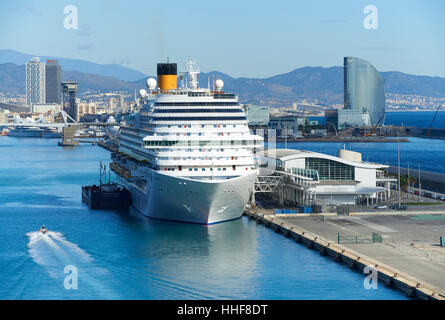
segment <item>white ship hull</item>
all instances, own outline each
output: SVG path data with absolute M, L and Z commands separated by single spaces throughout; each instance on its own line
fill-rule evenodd
M 121 178 L 121 183 L 125 185 L 130 192 L 132 197 L 132 207 L 136 209 L 145 216 L 152 218 L 208 225 L 235 219 L 241 217 L 245 206 L 248 201 L 253 189 L 257 174 L 256 170 L 250 174 L 225 180 L 211 181 L 202 181 L 165 175 L 151 170 L 151 177 L 148 176 L 146 190 L 144 190 L 133 183 Z

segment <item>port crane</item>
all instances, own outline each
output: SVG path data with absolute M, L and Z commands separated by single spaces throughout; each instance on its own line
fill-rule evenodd
M 434 122 L 436 118 L 438 113 L 441 106 L 439 105 L 437 108 L 432 120 L 429 127 L 427 132 L 426 135 L 427 137 L 430 136 L 432 127 Z
M 375 134 L 376 133 L 376 129 L 380 124 L 384 118 L 385 117 L 385 113 L 384 113 L 377 123 L 372 127 L 370 132 L 366 132 L 365 128 L 363 131 L 364 131 L 363 136 L 370 136 Z

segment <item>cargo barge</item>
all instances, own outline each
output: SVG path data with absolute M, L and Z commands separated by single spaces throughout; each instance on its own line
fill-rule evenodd
M 109 184 L 86 186 L 82 186 L 82 202 L 88 205 L 90 209 L 97 210 L 127 209 L 128 209 L 131 203 L 131 198 L 130 194 L 127 189 L 118 185 L 114 183 L 107 183 Z

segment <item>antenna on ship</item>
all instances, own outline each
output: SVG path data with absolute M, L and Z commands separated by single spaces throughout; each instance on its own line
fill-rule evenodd
M 100 161 L 100 187 L 102 184 L 102 161 Z

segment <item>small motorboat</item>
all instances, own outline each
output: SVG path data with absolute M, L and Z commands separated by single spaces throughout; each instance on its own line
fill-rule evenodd
M 40 229 L 40 232 L 43 234 L 47 234 L 48 232 L 48 230 L 45 226 L 44 224 Z

